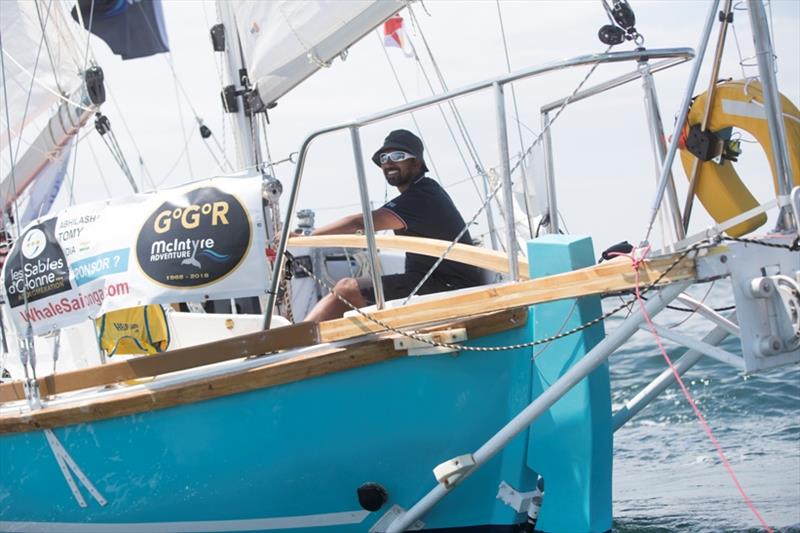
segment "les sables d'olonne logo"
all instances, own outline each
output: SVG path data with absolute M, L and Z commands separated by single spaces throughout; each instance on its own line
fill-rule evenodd
M 249 249 L 251 238 L 251 232 L 248 214 L 240 202 L 233 196 L 213 187 L 203 187 L 185 193 L 180 200 L 164 202 L 148 217 L 138 235 L 136 246 L 137 260 L 143 272 L 152 280 L 162 285 L 177 288 L 193 288 L 209 284 L 223 278 L 237 268 Z
M 32 302 L 70 290 L 69 271 L 64 253 L 55 236 L 56 219 L 52 218 L 29 229 L 14 246 L 7 260 L 5 280 L 5 288 L 10 307 L 16 307 Z

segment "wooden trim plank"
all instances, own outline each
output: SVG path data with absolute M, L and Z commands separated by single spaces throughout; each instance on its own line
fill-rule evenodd
M 163 388 L 141 388 L 128 392 L 121 390 L 117 393 L 90 400 L 86 398 L 78 402 L 16 414 L 0 416 L 0 434 L 21 432 L 60 427 L 165 408 L 308 379 L 407 356 L 407 351 L 394 349 L 393 340 L 397 335 L 386 335 L 376 340 L 366 341 L 346 347 L 327 348 L 322 351 L 264 364 L 260 367 L 235 371 L 224 375 L 193 380 Z M 524 326 L 527 322 L 527 308 L 523 307 L 452 322 L 424 330 L 433 331 L 449 328 L 466 328 L 471 339 Z M 484 355 L 490 357 L 497 356 L 493 351 Z
M 36 379 L 42 397 L 130 380 L 154 376 L 234 359 L 316 344 L 319 340 L 317 323 L 304 322 L 299 324 L 276 328 L 152 355 L 112 362 L 99 366 L 60 373 Z M 0 402 L 20 400 L 25 398 L 22 382 L 16 381 L 0 385 Z

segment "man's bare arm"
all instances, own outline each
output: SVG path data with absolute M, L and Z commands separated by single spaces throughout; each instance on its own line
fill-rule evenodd
M 354 214 L 343 218 L 314 230 L 312 235 L 351 234 L 364 230 L 364 222 L 362 214 Z M 389 209 L 381 208 L 372 212 L 374 229 L 377 231 L 388 230 L 405 229 L 405 222 Z

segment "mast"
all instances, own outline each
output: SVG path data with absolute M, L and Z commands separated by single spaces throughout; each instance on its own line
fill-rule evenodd
M 244 60 L 236 23 L 234 4 L 220 0 L 217 4 L 218 16 L 222 23 L 212 28 L 212 41 L 215 51 L 224 53 L 225 63 L 224 75 L 226 84 L 222 92 L 223 104 L 234 125 L 233 129 L 236 148 L 237 161 L 239 169 L 260 167 L 262 161 L 258 139 L 258 132 L 249 101 L 250 82 Z

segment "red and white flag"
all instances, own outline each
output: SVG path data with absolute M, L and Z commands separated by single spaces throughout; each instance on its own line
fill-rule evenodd
M 401 49 L 407 57 L 413 57 L 413 51 L 410 47 L 407 39 L 404 27 L 404 20 L 398 13 L 387 20 L 384 24 L 384 47 L 396 47 Z

